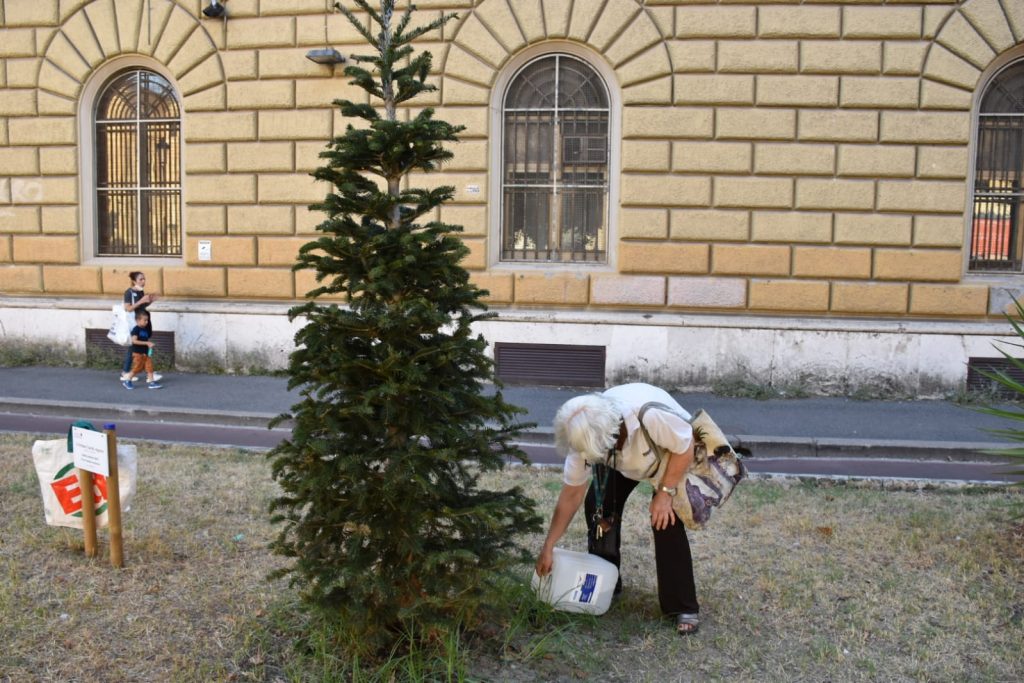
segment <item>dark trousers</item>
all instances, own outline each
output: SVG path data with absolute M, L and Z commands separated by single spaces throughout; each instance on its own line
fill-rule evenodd
M 694 579 L 691 553 L 684 525 L 677 515 L 675 523 L 662 530 L 653 529 L 659 601 L 661 610 L 666 615 L 699 612 Z M 613 516 L 615 528 L 605 533 L 614 533 L 614 548 L 607 547 L 607 543 L 599 544 L 595 536 L 596 523 L 594 517 L 596 506 L 595 490 L 592 482 L 585 499 L 585 511 L 588 528 L 588 550 L 620 567 L 620 548 L 622 513 L 627 499 L 638 483 L 625 477 L 616 470 L 609 470 L 602 508 L 605 518 Z

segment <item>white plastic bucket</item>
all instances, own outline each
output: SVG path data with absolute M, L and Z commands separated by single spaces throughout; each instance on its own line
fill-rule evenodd
M 590 613 L 600 615 L 608 610 L 618 578 L 618 569 L 610 562 L 595 555 L 555 548 L 553 552 L 552 572 L 546 577 L 539 577 L 535 571 L 530 584 L 541 600 L 553 605 L 557 609 L 570 612 Z

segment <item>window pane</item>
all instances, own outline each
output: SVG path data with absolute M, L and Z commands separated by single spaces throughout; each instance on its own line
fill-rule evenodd
M 144 191 L 140 193 L 142 208 L 141 214 L 145 222 L 142 232 L 142 253 L 152 255 L 177 255 L 181 253 L 180 212 L 180 192 L 175 191 Z
M 1017 204 L 1012 199 L 980 196 L 975 199 L 972 225 L 971 264 L 972 269 L 981 270 L 1002 270 L 1019 269 L 1020 265 L 1019 260 L 1015 258 L 1014 244 L 1018 226 Z
M 140 108 L 139 117 L 143 119 L 156 119 L 179 118 L 180 114 L 178 104 L 175 98 L 173 89 L 170 83 L 160 75 L 150 72 L 144 72 L 139 80 L 140 88 Z
M 605 246 L 604 241 L 604 193 L 603 189 L 577 188 L 563 192 L 562 199 L 561 245 L 564 256 L 573 261 L 589 260 L 600 261 L 604 259 Z
M 526 188 L 508 188 L 505 193 L 504 202 L 505 215 L 504 222 L 506 228 L 503 243 L 503 259 L 547 259 L 549 246 L 549 212 L 550 190 Z
M 97 188 L 113 187 L 137 187 L 137 130 L 135 124 L 129 123 L 97 124 L 96 147 L 96 167 Z
M 556 83 L 557 73 L 556 67 L 557 61 L 555 56 L 550 56 L 533 62 L 519 73 L 509 88 L 505 103 L 505 109 L 535 109 L 550 108 L 554 106 L 555 102 Z
M 551 183 L 552 179 L 553 167 L 554 114 L 550 112 L 511 112 L 506 115 L 505 138 L 505 182 L 513 184 Z
M 563 56 L 560 61 L 558 97 L 558 108 L 573 109 L 608 109 L 608 103 L 603 82 L 591 68 L 578 60 Z
M 137 89 L 139 73 L 134 71 L 118 76 L 107 85 L 99 98 L 97 108 L 97 120 L 108 120 L 135 119 L 138 113 L 137 102 Z
M 137 194 L 133 191 L 99 191 L 97 198 L 97 212 L 100 255 L 135 255 L 139 253 L 137 221 Z
M 605 185 L 607 177 L 608 145 L 608 112 L 586 112 L 567 112 L 562 117 L 562 147 L 563 181 L 570 185 Z
M 179 186 L 180 176 L 178 162 L 180 155 L 178 148 L 179 134 L 179 124 L 174 122 L 144 124 L 141 126 L 142 140 L 140 166 L 143 179 L 142 186 L 154 187 L 163 186 Z
M 1009 114 L 1024 114 L 1024 60 L 1005 68 L 988 87 L 981 103 L 980 112 L 984 114 L 996 113 Z

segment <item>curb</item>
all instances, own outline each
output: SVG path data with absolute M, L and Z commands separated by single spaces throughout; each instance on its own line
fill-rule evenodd
M 915 460 L 982 462 L 1006 462 L 1005 457 L 983 452 L 987 450 L 1009 448 L 1015 444 L 994 442 L 958 442 L 903 440 L 884 440 L 737 435 L 728 435 L 729 440 L 736 447 L 749 448 L 754 459 L 759 457 L 836 458 L 877 458 Z
M 124 419 L 149 420 L 165 422 L 254 427 L 267 427 L 268 422 L 278 415 L 268 413 L 212 410 L 200 410 L 178 407 L 112 404 L 0 398 L 0 413 L 39 416 L 60 417 L 72 415 L 76 418 L 92 418 L 101 419 L 119 417 Z

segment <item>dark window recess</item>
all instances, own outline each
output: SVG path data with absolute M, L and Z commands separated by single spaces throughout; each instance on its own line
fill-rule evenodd
M 1008 398 L 1020 398 L 1019 394 L 983 374 L 983 372 L 1004 374 L 1013 380 L 1024 384 L 1024 372 L 1010 363 L 1006 358 L 982 357 L 972 357 L 968 359 L 967 391 L 992 392 L 1001 397 Z
M 605 383 L 605 370 L 606 350 L 604 346 L 541 344 L 495 343 L 496 376 L 502 381 L 509 384 L 531 384 L 588 387 L 603 387 Z
M 115 367 L 120 368 L 128 347 L 118 345 L 110 341 L 107 337 L 107 329 L 86 329 L 86 362 L 92 367 Z M 156 345 L 154 353 L 154 363 L 156 371 L 162 373 L 173 368 L 175 363 L 175 337 L 174 332 L 166 331 L 154 331 L 152 339 Z

